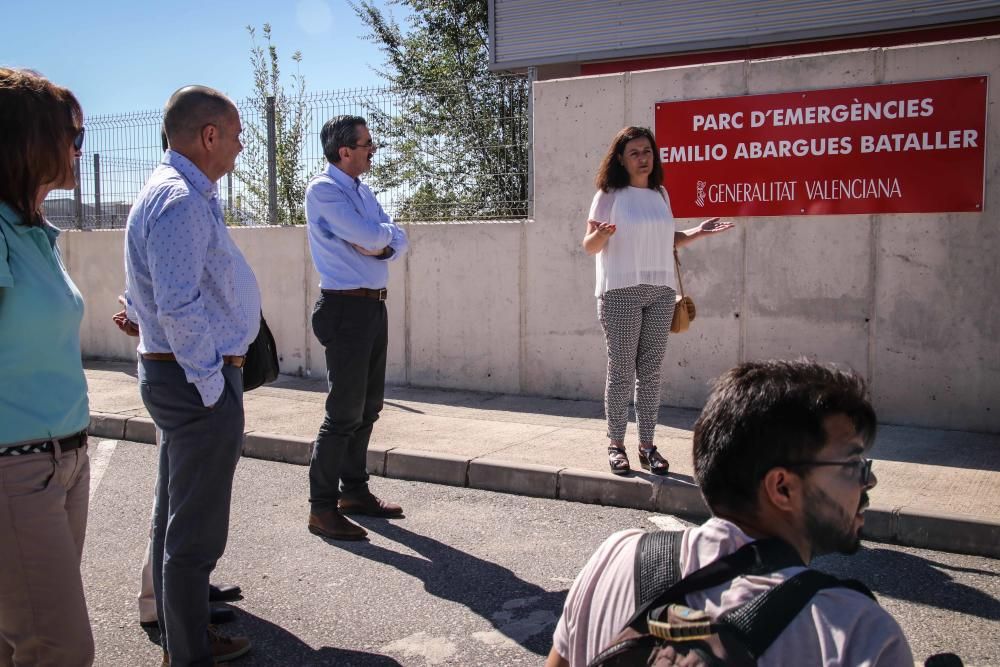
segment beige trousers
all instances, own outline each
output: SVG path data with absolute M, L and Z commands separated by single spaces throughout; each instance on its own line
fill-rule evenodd
M 94 662 L 94 644 L 83 589 L 80 570 L 88 514 L 90 470 L 86 446 L 64 453 L 55 453 L 0 457 L 0 667 L 87 667 Z
M 137 599 L 140 623 L 155 622 L 157 619 L 157 611 L 152 579 L 151 544 L 151 539 L 148 539 L 143 564 L 140 575 L 140 588 Z
M 157 622 L 157 612 L 155 596 L 152 579 L 152 561 L 151 557 L 152 535 L 152 516 L 151 514 L 147 543 L 145 551 L 143 564 L 140 575 L 140 589 L 137 597 L 137 601 L 140 623 Z M 160 445 L 160 434 L 157 428 L 156 435 L 156 446 Z M 155 512 L 155 496 L 153 504 Z

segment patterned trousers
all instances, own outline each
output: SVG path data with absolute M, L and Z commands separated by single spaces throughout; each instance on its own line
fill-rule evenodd
M 659 407 L 661 365 L 664 357 L 676 298 L 674 290 L 669 287 L 642 284 L 608 291 L 599 299 L 598 310 L 608 349 L 608 364 L 605 394 L 605 404 L 609 440 L 622 441 L 626 431 L 629 401 L 634 392 L 635 411 L 640 444 L 652 443 Z

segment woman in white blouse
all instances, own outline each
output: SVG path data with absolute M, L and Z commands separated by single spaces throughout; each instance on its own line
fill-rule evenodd
M 591 206 L 582 248 L 596 257 L 598 310 L 607 343 L 608 361 L 605 401 L 609 443 L 609 465 L 614 474 L 627 474 L 630 468 L 624 445 L 629 403 L 634 387 L 636 420 L 639 433 L 639 458 L 642 468 L 661 476 L 668 472 L 669 464 L 652 443 L 659 408 L 660 372 L 676 298 L 673 250 L 701 237 L 733 228 L 731 223 L 712 218 L 686 231 L 676 231 L 667 193 L 662 186 L 663 172 L 653 134 L 647 128 L 625 127 L 615 136 L 595 178 L 598 189 Z

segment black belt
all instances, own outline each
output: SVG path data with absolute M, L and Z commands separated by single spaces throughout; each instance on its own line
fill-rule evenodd
M 88 436 L 86 430 L 79 433 L 59 439 L 51 439 L 4 447 L 0 447 L 0 457 L 26 455 L 42 453 L 52 453 L 55 449 L 55 444 L 58 443 L 61 451 L 64 453 L 87 445 Z
M 387 288 L 378 289 L 358 288 L 349 290 L 337 290 L 325 289 L 321 290 L 323 294 L 346 296 L 354 296 L 365 297 L 385 301 L 387 297 Z

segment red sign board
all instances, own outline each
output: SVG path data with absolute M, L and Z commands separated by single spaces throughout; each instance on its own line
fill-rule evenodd
M 760 216 L 981 211 L 983 203 L 987 80 L 986 76 L 774 94 L 656 103 L 655 132 L 673 212 L 678 217 L 729 216 Z

